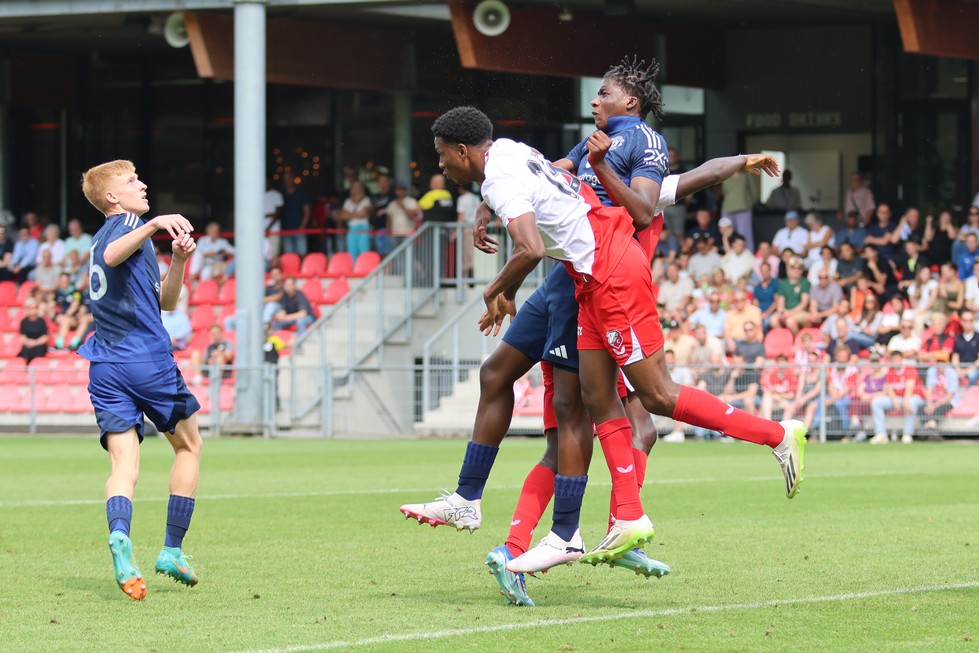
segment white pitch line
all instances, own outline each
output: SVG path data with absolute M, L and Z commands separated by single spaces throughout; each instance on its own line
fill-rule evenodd
M 198 501 L 317 497 L 392 494 L 437 493 L 439 488 L 380 488 L 278 493 L 277 492 L 205 495 L 197 497 Z M 649 482 L 645 487 L 669 484 L 687 484 L 729 482 L 768 482 L 782 480 L 782 476 L 760 476 L 739 478 L 735 476 L 668 479 L 659 479 Z M 50 500 L 0 501 L 0 509 L 11 508 L 100 505 L 105 503 L 104 499 Z M 873 472 L 857 472 L 816 474 L 806 475 L 806 479 L 815 479 L 926 475 L 932 472 L 916 470 L 903 471 L 886 470 Z M 169 497 L 136 497 L 133 503 L 146 502 L 167 502 Z M 488 489 L 504 491 L 520 490 L 522 485 L 490 485 Z M 607 482 L 591 482 L 589 488 L 607 488 L 612 486 Z
M 615 614 L 545 620 L 419 633 L 389 634 L 353 641 L 335 641 L 323 643 L 241 651 L 235 653 L 299 653 L 354 648 L 387 643 L 441 639 L 451 637 L 537 628 L 623 620 L 630 619 L 672 616 L 696 613 L 708 613 L 739 610 L 748 610 L 782 606 L 856 600 L 879 597 L 963 589 L 979 588 L 979 581 L 944 585 L 893 589 L 791 599 L 779 599 L 767 601 L 641 611 L 632 611 Z

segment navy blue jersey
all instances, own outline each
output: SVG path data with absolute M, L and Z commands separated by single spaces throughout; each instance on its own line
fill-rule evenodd
M 160 300 L 161 279 L 152 243 L 148 238 L 140 249 L 114 268 L 105 264 L 104 253 L 110 243 L 144 224 L 138 216 L 126 213 L 108 217 L 104 226 L 95 234 L 90 252 L 90 310 L 94 318 L 96 333 L 79 350 L 79 354 L 93 362 L 143 362 L 160 360 L 173 356 L 170 338 L 162 323 Z
M 633 116 L 609 116 L 606 132 L 613 142 L 606 156 L 606 160 L 625 185 L 629 186 L 633 178 L 644 177 L 661 184 L 669 169 L 669 159 L 666 142 L 662 135 L 652 129 L 640 118 Z M 613 205 L 600 181 L 588 162 L 586 139 L 573 148 L 566 156 L 574 165 L 578 177 L 593 188 L 602 203 L 607 206 Z

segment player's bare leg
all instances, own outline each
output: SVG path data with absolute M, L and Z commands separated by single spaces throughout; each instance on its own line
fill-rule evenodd
M 623 370 L 645 408 L 651 413 L 671 416 L 676 420 L 723 433 L 737 439 L 770 446 L 780 464 L 785 478 L 787 498 L 793 498 L 802 480 L 805 428 L 801 421 L 789 420 L 778 423 L 758 417 L 733 407 L 707 392 L 675 383 L 669 374 L 663 350 L 659 349 L 643 359 L 625 366 Z
M 554 482 L 554 518 L 552 528 L 535 547 L 507 564 L 507 570 L 516 573 L 533 573 L 546 570 L 560 564 L 568 564 L 579 559 L 584 552 L 584 546 L 579 529 L 579 521 L 581 504 L 587 482 L 587 472 L 593 450 L 593 433 L 591 421 L 580 400 L 580 386 L 577 372 L 554 366 L 554 410 L 558 427 L 557 472 Z
M 195 414 L 175 424 L 173 433 L 165 434 L 175 453 L 175 458 L 169 481 L 170 496 L 168 506 L 165 544 L 156 560 L 156 571 L 188 586 L 195 586 L 199 580 L 182 549 L 183 538 L 189 527 L 194 508 L 199 478 L 199 468 L 202 443 Z
M 456 492 L 447 493 L 431 502 L 401 505 L 400 511 L 407 518 L 416 519 L 419 524 L 427 523 L 434 527 L 440 525 L 454 525 L 458 531 L 467 529 L 471 532 L 479 528 L 481 521 L 481 495 L 499 447 L 509 429 L 514 409 L 513 384 L 531 369 L 535 362 L 503 341 L 480 367 L 480 396 L 471 440 L 468 444 Z
M 644 512 L 639 495 L 632 445 L 632 431 L 617 389 L 619 371 L 616 362 L 606 350 L 579 350 L 582 398 L 595 423 L 599 439 L 612 478 L 612 490 L 616 505 L 616 522 L 604 539 L 581 560 L 593 564 L 613 561 L 628 551 L 652 539 L 653 535 L 652 524 Z
M 110 458 L 111 472 L 106 484 L 106 509 L 110 533 L 108 542 L 113 561 L 114 577 L 121 590 L 135 600 L 142 600 L 146 593 L 146 584 L 133 558 L 132 545 L 129 535 L 132 518 L 132 500 L 139 473 L 139 441 L 134 427 L 124 432 L 106 434 L 104 440 Z

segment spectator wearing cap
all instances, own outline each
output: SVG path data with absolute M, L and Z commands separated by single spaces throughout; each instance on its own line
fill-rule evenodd
M 871 402 L 871 410 L 874 424 L 875 434 L 870 444 L 883 444 L 888 442 L 886 427 L 886 411 L 891 410 L 900 410 L 903 414 L 903 423 L 902 442 L 910 444 L 913 440 L 917 412 L 925 404 L 924 391 L 919 374 L 914 366 L 898 350 L 889 351 L 890 366 L 886 374 L 883 393 L 873 398 Z
M 810 300 L 808 313 L 802 317 L 802 324 L 807 327 L 819 328 L 824 320 L 836 312 L 838 304 L 844 299 L 844 294 L 841 288 L 832 278 L 828 271 L 824 270 L 818 273 L 817 283 L 810 286 Z
M 873 245 L 877 247 L 881 259 L 886 262 L 895 262 L 897 258 L 897 251 L 893 244 L 893 236 L 896 226 L 892 221 L 892 213 L 889 205 L 882 203 L 877 208 L 874 220 L 866 227 L 867 235 L 865 239 L 865 245 Z
M 782 184 L 772 191 L 765 203 L 766 208 L 773 210 L 780 210 L 784 211 L 793 210 L 799 210 L 801 207 L 801 196 L 798 188 L 792 187 L 791 183 L 793 176 L 791 170 L 786 169 L 782 174 Z
M 798 255 L 804 254 L 809 240 L 809 232 L 799 223 L 799 213 L 795 211 L 789 211 L 784 215 L 785 226 L 777 231 L 772 241 L 772 246 L 776 253 L 780 254 L 785 250 L 791 250 Z
M 727 217 L 723 217 L 718 222 L 718 230 L 720 234 L 720 241 L 716 243 L 718 251 L 722 256 L 731 250 L 732 246 L 732 240 L 734 236 L 738 235 L 735 229 L 733 221 Z
M 720 266 L 723 271 L 725 276 L 731 283 L 735 283 L 741 279 L 749 277 L 754 267 L 755 261 L 755 256 L 746 247 L 744 238 L 739 234 L 734 234 L 730 240 L 730 248 L 721 258 Z
M 837 248 L 841 246 L 845 243 L 849 243 L 855 251 L 859 251 L 863 246 L 867 234 L 866 230 L 861 224 L 860 212 L 852 210 L 847 213 L 845 221 L 845 225 L 836 232 L 835 240 Z
M 687 265 L 687 270 L 693 280 L 698 285 L 701 281 L 702 277 L 710 277 L 715 268 L 721 267 L 721 258 L 715 250 L 711 248 L 710 241 L 706 236 L 699 236 L 696 241 L 696 252 L 690 256 Z
M 732 220 L 734 229 L 745 238 L 748 249 L 754 250 L 754 243 L 752 217 L 752 208 L 759 198 L 758 181 L 755 177 L 738 170 L 735 174 L 724 180 L 721 187 L 723 195 L 721 206 L 721 218 L 726 217 Z
M 826 246 L 833 247 L 835 242 L 835 235 L 832 229 L 828 226 L 824 224 L 822 219 L 817 212 L 809 212 L 805 218 L 805 224 L 809 231 L 803 257 L 807 267 L 819 260 L 822 247 Z
M 664 348 L 672 352 L 678 365 L 685 365 L 689 364 L 692 353 L 699 344 L 695 337 L 686 332 L 683 328 L 681 324 L 674 320 L 669 322 L 665 331 L 665 337 Z M 704 334 L 706 338 L 706 330 Z
M 976 319 L 974 311 L 964 310 L 960 317 L 962 332 L 954 341 L 952 353 L 952 362 L 960 376 L 966 378 L 971 386 L 979 380 L 979 335 L 976 331 Z
M 691 315 L 689 320 L 691 325 L 696 326 L 704 326 L 708 335 L 717 338 L 722 338 L 725 333 L 726 312 L 721 306 L 721 298 L 719 294 L 715 292 L 711 292 L 708 297 L 708 306 L 699 309 Z
M 728 353 L 735 351 L 738 342 L 746 339 L 746 329 L 750 325 L 755 333 L 761 333 L 762 319 L 760 309 L 747 301 L 747 293 L 742 290 L 736 290 L 733 295 L 732 306 L 726 311 L 724 324 L 723 335 Z
M 811 284 L 803 276 L 803 261 L 797 257 L 793 257 L 788 263 L 787 278 L 779 281 L 776 299 L 776 307 L 771 317 L 770 324 L 772 328 L 786 327 L 795 333 L 801 328 L 801 324 L 809 309 Z
M 713 223 L 710 211 L 703 209 L 699 209 L 695 214 L 695 225 L 687 232 L 684 244 L 684 251 L 688 252 L 695 249 L 697 240 L 703 238 L 707 238 L 710 248 L 715 248 L 721 244 L 721 235 L 717 226 Z

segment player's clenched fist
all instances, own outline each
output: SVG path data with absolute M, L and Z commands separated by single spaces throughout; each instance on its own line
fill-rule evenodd
M 178 239 L 181 235 L 190 233 L 194 230 L 191 224 L 184 216 L 177 214 L 168 214 L 155 217 L 150 223 L 159 230 L 166 230 L 174 240 Z
M 603 131 L 600 130 L 593 133 L 586 142 L 586 147 L 588 151 L 588 162 L 594 167 L 603 161 L 611 146 L 611 138 Z
M 196 242 L 189 233 L 185 233 L 172 241 L 173 258 L 180 261 L 186 261 L 196 249 Z

